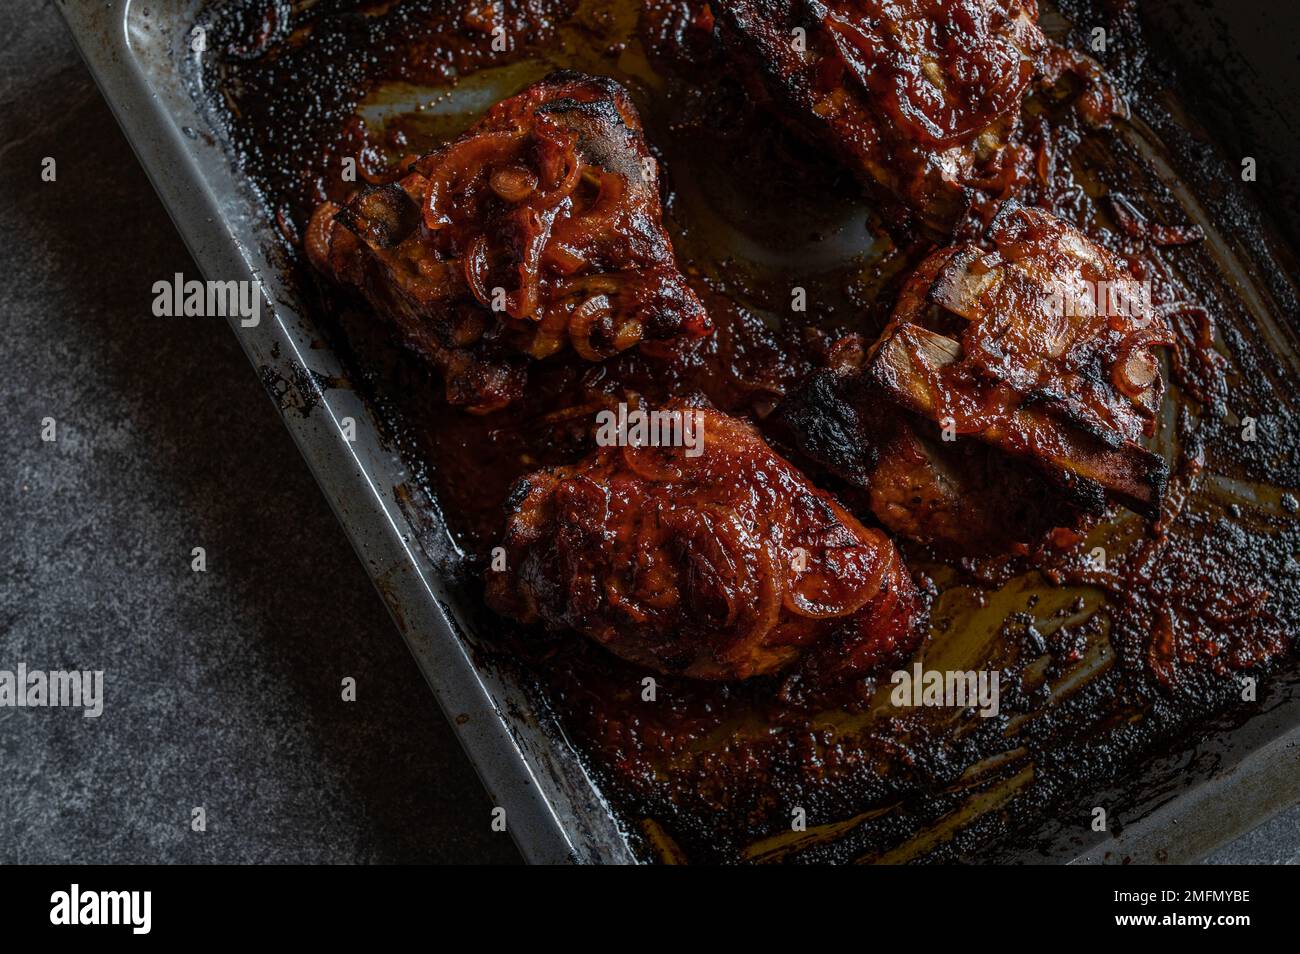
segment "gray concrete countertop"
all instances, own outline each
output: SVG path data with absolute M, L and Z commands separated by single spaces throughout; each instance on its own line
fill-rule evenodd
M 158 319 L 150 313 L 154 280 L 198 273 L 50 6 L 40 0 L 8 0 L 0 12 L 0 231 L 5 235 L 0 303 L 7 338 L 0 350 L 0 447 L 4 448 L 0 508 L 0 669 L 104 669 L 106 708 L 98 720 L 69 709 L 0 709 L 0 862 L 515 862 L 519 857 L 508 836 L 489 831 L 489 801 L 223 319 Z M 1300 809 L 1294 809 L 1217 853 L 1213 861 L 1300 861 Z M 357 679 L 357 702 L 343 702 L 339 684 L 346 675 Z M 207 573 L 190 571 L 191 549 L 206 548 Z M 57 441 L 43 443 L 39 432 L 45 417 L 56 420 Z M 43 158 L 56 159 L 57 181 L 41 181 Z M 206 809 L 206 832 L 190 830 L 195 806 Z

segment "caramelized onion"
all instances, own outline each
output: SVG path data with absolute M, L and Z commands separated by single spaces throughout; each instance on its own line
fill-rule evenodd
M 527 207 L 518 210 L 514 218 L 517 234 L 522 238 L 522 247 L 519 251 L 520 260 L 517 270 L 519 286 L 507 306 L 508 313 L 515 318 L 535 318 L 540 305 L 541 261 L 542 253 L 551 236 L 552 214 L 540 214 Z
M 609 347 L 602 349 L 593 341 L 593 333 L 605 329 L 605 322 L 615 314 L 608 296 L 601 294 L 588 299 L 575 309 L 569 321 L 569 336 L 575 350 L 582 357 L 591 361 L 599 361 L 635 345 L 640 339 L 642 332 L 641 322 L 633 316 L 623 316 L 612 330 Z
M 1173 335 L 1163 327 L 1149 327 L 1131 333 L 1119 344 L 1111 373 L 1112 381 L 1117 389 L 1128 397 L 1135 400 L 1147 392 L 1152 384 L 1159 376 L 1159 365 L 1149 349 L 1153 346 L 1173 344 Z
M 879 588 L 880 566 L 879 551 L 860 545 L 819 547 L 806 549 L 817 552 L 806 552 L 806 562 L 803 571 L 791 571 L 791 584 L 783 603 L 794 614 L 813 619 L 823 619 L 854 614 L 875 596 Z
M 611 315 L 609 300 L 604 296 L 596 296 L 586 301 L 575 310 L 569 321 L 568 333 L 573 346 L 580 356 L 590 361 L 599 361 L 608 356 L 596 348 L 592 342 L 591 337 L 599 322 Z
M 597 194 L 591 205 L 580 213 L 567 219 L 556 227 L 556 239 L 576 248 L 588 248 L 601 237 L 616 231 L 616 222 L 627 187 L 624 177 L 616 173 L 599 173 Z
M 544 311 L 536 325 L 531 341 L 526 350 L 533 357 L 539 359 L 547 357 L 559 351 L 567 340 L 568 315 L 562 308 L 552 308 Z
M 485 166 L 509 160 L 517 153 L 525 135 L 524 130 L 513 130 L 505 132 L 491 132 L 462 140 L 448 147 L 420 170 L 427 177 L 428 183 L 424 198 L 423 218 L 426 229 L 437 230 L 452 225 L 453 221 L 449 213 L 454 188 L 458 183 L 463 187 L 465 179 L 470 178 Z
M 485 236 L 479 235 L 472 239 L 465 255 L 463 265 L 466 279 L 471 291 L 479 302 L 490 307 L 490 300 L 485 281 L 488 264 L 487 259 L 487 241 Z
M 566 276 L 574 274 L 584 267 L 588 263 L 586 258 L 566 244 L 557 240 L 552 242 L 548 245 L 544 254 L 544 262 Z
M 492 173 L 489 180 L 492 190 L 505 201 L 511 203 L 519 203 L 529 197 L 538 186 L 537 176 L 528 168 L 516 164 L 495 169 Z
M 1112 380 L 1120 391 L 1127 396 L 1135 399 L 1146 393 L 1159 375 L 1159 366 L 1154 356 L 1148 351 L 1131 351 L 1120 361 L 1116 362 Z
M 304 242 L 304 250 L 310 262 L 319 270 L 327 274 L 332 271 L 329 262 L 330 243 L 335 217 L 339 211 L 339 206 L 331 202 L 324 202 L 314 211 L 305 233 Z

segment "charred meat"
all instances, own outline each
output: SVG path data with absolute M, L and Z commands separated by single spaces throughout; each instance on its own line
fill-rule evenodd
M 1099 123 L 1125 108 L 1116 93 L 1101 80 L 1096 63 L 1051 44 L 1038 27 L 1037 0 L 719 0 L 713 5 L 730 43 L 783 114 L 832 149 L 871 186 L 916 215 L 930 230 L 948 234 L 972 207 L 985 207 L 985 219 L 1027 179 L 1032 149 L 1020 141 L 1021 107 L 1034 82 L 1054 83 L 1068 70 L 1093 85 L 1079 100 L 1086 119 Z
M 802 455 L 860 491 L 873 514 L 888 530 L 922 543 L 965 552 L 998 551 L 1036 542 L 1056 527 L 1077 526 L 1083 512 L 1099 510 L 1109 496 L 1147 516 L 1157 516 L 1168 475 L 1165 461 L 1138 443 L 1152 431 L 1164 388 L 1154 349 L 1173 339 L 1138 282 L 1120 261 L 1055 216 L 1013 204 L 1006 206 L 989 229 L 986 245 L 961 244 L 934 251 L 904 282 L 887 329 L 862 361 L 816 371 L 782 404 L 776 419 L 781 432 Z
M 867 377 L 883 394 L 956 435 L 972 437 L 1035 464 L 1082 505 L 1097 508 L 1107 494 L 1140 513 L 1156 515 L 1167 477 L 1165 461 L 1143 448 L 1139 438 L 1152 432 L 1163 388 L 1155 347 L 1173 342 L 1166 323 L 1150 306 L 1150 298 L 1122 262 L 1064 222 L 1044 212 L 1011 204 L 1002 210 L 989 231 L 989 249 L 966 243 L 932 253 L 910 278 L 900 296 L 892 320 L 868 361 Z
M 1032 469 L 976 441 L 944 442 L 939 428 L 900 411 L 859 369 L 840 367 L 817 370 L 780 406 L 775 425 L 800 454 L 862 493 L 846 494 L 846 503 L 869 510 L 889 532 L 945 552 L 965 555 L 1007 552 L 1038 543 L 1054 528 L 1076 526 L 1081 515 Z
M 404 164 L 399 180 L 362 190 L 341 207 L 328 201 L 316 209 L 306 235 L 306 252 L 317 269 L 340 285 L 355 290 L 443 375 L 448 402 L 480 413 L 509 405 L 522 391 L 528 359 L 543 359 L 569 347 L 585 360 L 596 362 L 639 344 L 648 349 L 711 332 L 709 317 L 676 265 L 670 240 L 662 225 L 655 166 L 627 92 L 613 80 L 559 72 L 497 104 L 459 140 Z
M 693 418 L 701 436 L 698 455 L 681 446 L 604 446 L 580 463 L 541 471 L 523 479 L 511 498 L 505 540 L 506 570 L 488 573 L 487 601 L 497 612 L 524 622 L 580 631 L 623 658 L 661 672 L 711 680 L 738 680 L 776 672 L 797 663 L 823 676 L 864 672 L 915 647 L 918 594 L 894 546 L 880 531 L 868 529 L 769 448 L 750 426 L 727 415 L 674 402 L 667 411 Z

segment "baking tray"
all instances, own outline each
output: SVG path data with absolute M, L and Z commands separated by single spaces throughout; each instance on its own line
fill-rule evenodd
M 496 803 L 507 811 L 508 828 L 529 862 L 634 862 L 644 857 L 557 724 L 514 674 L 476 651 L 453 587 L 443 578 L 441 549 L 450 545 L 437 517 L 375 415 L 349 385 L 343 363 L 329 350 L 294 288 L 264 208 L 238 172 L 193 93 L 201 54 L 190 49 L 190 31 L 203 4 L 195 0 L 123 0 L 104 3 L 66 0 L 58 5 L 93 74 L 205 277 L 261 281 L 268 307 L 256 328 L 230 322 L 394 618 L 399 630 Z M 1260 712 L 1244 725 L 1228 724 L 1203 745 L 1173 753 L 1148 767 L 1153 776 L 1177 782 L 1114 794 L 1125 807 L 1123 828 L 1089 838 L 1072 825 L 1041 833 L 1031 850 L 1014 847 L 1004 860 L 1192 861 L 1295 801 L 1300 770 L 1300 706 L 1284 680 L 1277 680 Z M 355 420 L 355 440 L 346 440 L 343 421 Z

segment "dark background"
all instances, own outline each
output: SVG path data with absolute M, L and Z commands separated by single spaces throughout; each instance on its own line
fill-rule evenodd
M 99 720 L 61 709 L 0 709 L 0 862 L 513 862 L 520 858 L 508 836 L 489 831 L 490 803 L 224 320 L 153 318 L 152 282 L 197 271 L 68 38 L 57 11 L 45 0 L 6 0 L 0 6 L 0 309 L 6 336 L 0 349 L 0 461 L 0 669 L 104 669 L 107 704 Z M 1214 861 L 1300 862 L 1299 806 L 1216 853 Z M 190 811 L 199 804 L 207 811 L 207 832 L 190 832 Z M 208 573 L 189 570 L 194 546 L 207 548 Z M 340 701 L 342 677 L 357 678 L 358 702 Z M 58 443 L 40 441 L 41 419 L 58 420 Z M 41 161 L 56 158 L 58 181 L 41 182 Z

